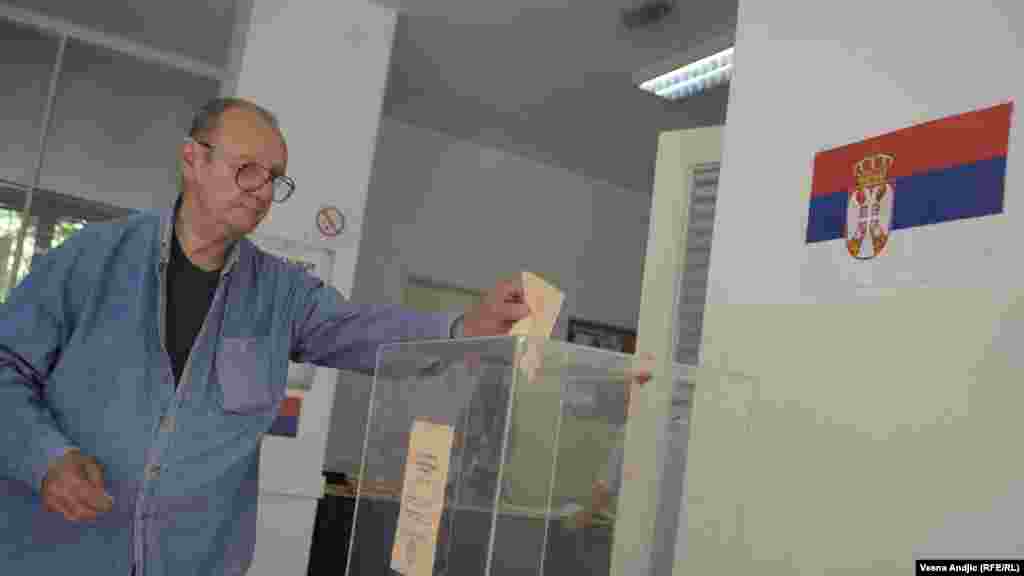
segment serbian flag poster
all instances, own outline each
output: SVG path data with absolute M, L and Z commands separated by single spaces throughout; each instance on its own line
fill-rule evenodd
M 958 261 L 985 259 L 999 243 L 1003 233 L 999 216 L 1005 213 L 1006 177 L 1013 102 L 1006 103 L 926 122 L 844 146 L 822 151 L 815 155 L 805 238 L 809 268 L 804 277 L 820 284 L 885 287 L 926 284 L 956 267 Z

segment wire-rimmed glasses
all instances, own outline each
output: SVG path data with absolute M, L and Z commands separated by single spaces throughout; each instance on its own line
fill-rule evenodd
M 272 183 L 273 201 L 279 203 L 287 201 L 293 194 L 296 186 L 293 179 L 285 175 L 276 175 L 269 169 L 257 162 L 248 161 L 236 166 L 235 180 L 239 188 L 247 192 L 256 192 L 268 183 Z M 212 151 L 217 150 L 217 146 L 192 138 L 187 139 Z

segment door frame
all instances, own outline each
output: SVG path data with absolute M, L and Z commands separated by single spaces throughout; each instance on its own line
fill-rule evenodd
M 618 576 L 652 574 L 655 566 L 656 520 L 658 516 L 662 464 L 666 459 L 668 425 L 671 416 L 676 333 L 676 314 L 686 262 L 690 204 L 697 167 L 722 161 L 724 126 L 715 126 L 660 133 L 658 143 L 657 160 L 644 267 L 638 330 L 637 352 L 653 354 L 656 360 L 652 379 L 642 388 L 626 427 L 622 490 L 619 498 L 611 564 L 612 574 Z M 688 530 L 686 525 L 678 526 L 677 533 Z

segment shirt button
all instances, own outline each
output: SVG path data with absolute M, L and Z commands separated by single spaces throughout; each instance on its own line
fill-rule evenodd
M 155 464 L 151 464 L 146 466 L 145 473 L 146 479 L 151 481 L 156 480 L 159 476 L 161 472 L 161 466 Z
M 166 415 L 161 417 L 160 424 L 160 430 L 163 432 L 168 433 L 173 431 L 175 426 L 174 418 L 170 415 Z

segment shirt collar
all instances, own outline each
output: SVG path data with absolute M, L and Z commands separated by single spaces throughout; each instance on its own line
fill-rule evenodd
M 182 204 L 182 197 L 180 194 L 172 207 L 163 211 L 161 217 L 161 231 L 160 264 L 166 266 L 170 258 L 172 236 L 177 213 Z M 231 271 L 239 259 L 240 248 L 241 242 L 234 242 L 228 249 L 225 258 L 225 263 L 221 270 L 221 276 L 223 276 Z

